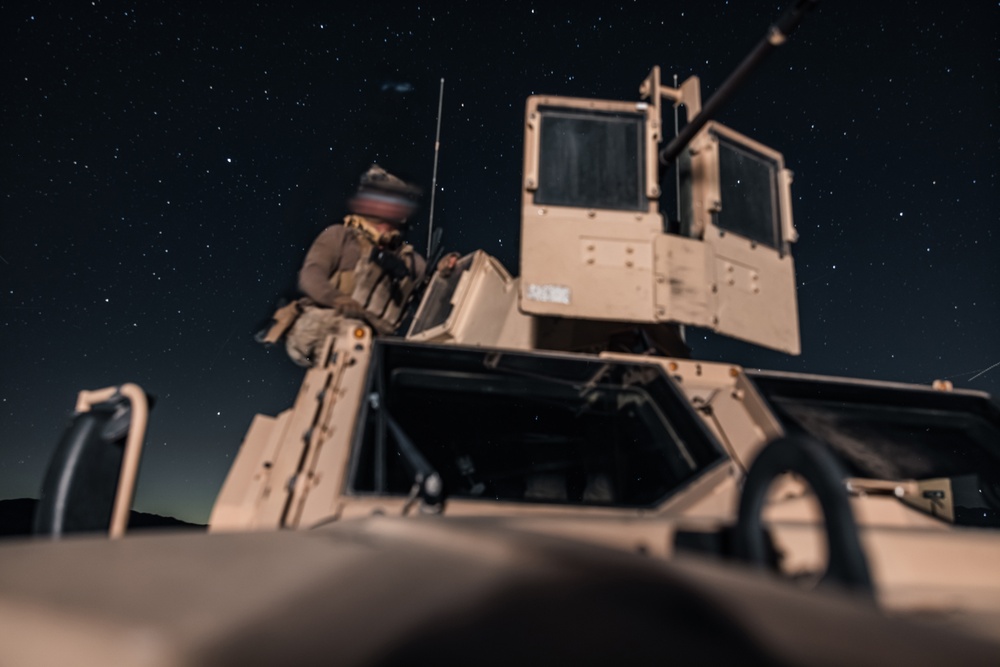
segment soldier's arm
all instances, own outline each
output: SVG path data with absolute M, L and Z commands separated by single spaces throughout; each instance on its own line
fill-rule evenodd
M 345 296 L 331 286 L 329 279 L 338 268 L 342 254 L 346 228 L 342 225 L 333 225 L 324 230 L 316 239 L 308 251 L 299 274 L 299 287 L 301 291 L 318 304 L 329 307 L 334 307 L 336 298 Z
M 424 278 L 426 273 L 426 260 L 419 254 L 415 253 L 414 257 L 413 278 L 418 285 Z
M 451 252 L 446 254 L 439 259 L 434 267 L 428 267 L 427 262 L 421 255 L 416 253 L 413 255 L 414 261 L 413 272 L 415 281 L 419 284 L 425 279 L 429 280 L 432 276 L 428 274 L 428 268 L 432 271 L 441 272 L 446 278 L 454 268 L 460 256 L 458 252 Z

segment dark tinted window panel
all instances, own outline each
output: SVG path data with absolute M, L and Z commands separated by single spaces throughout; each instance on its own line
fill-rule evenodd
M 777 176 L 778 166 L 773 160 L 732 142 L 719 135 L 720 185 L 722 210 L 718 215 L 716 223 L 720 228 L 735 233 L 762 244 L 777 248 L 780 242 Z
M 638 507 L 655 506 L 726 457 L 663 373 L 644 365 L 613 363 L 537 354 L 497 353 L 459 348 L 379 342 L 373 388 L 380 398 L 366 406 L 365 427 L 358 440 L 351 490 L 401 495 L 409 492 L 413 483 L 404 458 L 390 435 L 379 436 L 379 413 L 390 414 L 443 480 L 446 496 L 494 501 Z
M 806 378 L 763 376 L 751 375 L 787 431 L 806 433 L 829 445 L 856 476 L 887 479 L 924 479 L 977 474 L 1000 478 L 1000 412 L 995 403 L 983 396 L 902 388 Z
M 1000 407 L 987 396 L 975 393 L 940 392 L 922 388 L 864 384 L 850 381 L 795 376 L 749 373 L 787 432 L 808 434 L 825 443 L 836 453 L 852 476 L 895 480 L 948 478 L 951 484 L 955 523 L 960 525 L 1000 527 Z
M 649 203 L 645 195 L 644 140 L 645 120 L 643 114 L 613 114 L 571 109 L 541 108 L 539 182 L 534 198 L 536 204 L 602 209 L 646 211 Z

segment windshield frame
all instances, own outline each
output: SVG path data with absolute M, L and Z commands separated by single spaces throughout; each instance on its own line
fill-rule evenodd
M 786 432 L 804 432 L 829 446 L 855 476 L 878 479 L 924 479 L 974 473 L 1000 472 L 1000 406 L 988 393 L 966 390 L 938 391 L 929 386 L 766 371 L 747 371 L 748 377 Z M 905 441 L 904 430 L 919 427 L 939 429 L 938 437 L 915 434 Z M 910 462 L 890 460 L 890 453 L 901 451 L 912 457 Z M 832 433 L 838 424 L 849 433 Z M 945 442 L 948 432 L 961 435 Z M 863 435 L 871 440 L 862 442 Z M 810 414 L 819 418 L 807 419 Z
M 370 399 L 363 402 L 358 417 L 344 494 L 359 496 L 403 496 L 406 491 L 401 483 L 393 486 L 390 473 L 373 470 L 369 454 L 375 410 L 385 410 L 403 427 L 409 439 L 419 445 L 428 432 L 425 421 L 450 418 L 442 409 L 420 421 L 389 392 L 409 391 L 411 396 L 434 390 L 451 391 L 451 395 L 474 400 L 506 401 L 525 391 L 531 406 L 546 405 L 566 418 L 570 408 L 580 410 L 582 420 L 627 419 L 638 443 L 648 433 L 656 436 L 631 448 L 634 455 L 653 456 L 656 461 L 650 482 L 639 491 L 626 491 L 626 485 L 610 485 L 619 492 L 611 496 L 551 498 L 503 495 L 476 497 L 462 490 L 456 492 L 454 477 L 441 462 L 441 453 L 423 452 L 443 478 L 453 480 L 445 492 L 448 497 L 468 501 L 639 509 L 658 507 L 705 474 L 731 459 L 664 370 L 654 363 L 613 360 L 564 353 L 497 351 L 456 346 L 439 346 L 384 339 L 375 342 L 366 391 Z M 574 446 L 557 440 L 579 438 L 579 456 L 598 449 L 579 431 L 567 435 L 558 429 L 551 434 L 553 446 Z M 480 423 L 462 422 L 456 428 L 469 432 L 497 427 L 502 413 L 497 412 Z M 590 404 L 606 409 L 615 404 L 620 414 L 607 417 L 588 412 Z M 525 431 L 520 442 L 521 449 L 535 446 L 530 433 Z M 380 491 L 367 481 L 369 476 L 388 480 Z M 495 454 L 501 457 L 516 456 L 513 449 Z M 469 444 L 470 459 L 482 454 Z M 627 463 L 613 470 L 617 474 L 627 469 Z M 387 457 L 391 457 L 395 446 L 389 443 Z M 468 396 L 477 390 L 479 399 Z M 448 436 L 448 426 L 439 432 Z

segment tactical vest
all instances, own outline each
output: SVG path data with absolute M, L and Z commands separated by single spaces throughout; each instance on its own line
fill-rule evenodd
M 331 285 L 340 292 L 348 294 L 370 314 L 369 322 L 382 334 L 390 334 L 398 327 L 417 282 L 417 264 L 413 246 L 404 243 L 394 250 L 379 247 L 372 240 L 366 229 L 353 220 L 360 216 L 349 216 L 345 220 L 360 246 L 360 256 L 353 270 L 338 271 L 331 278 Z

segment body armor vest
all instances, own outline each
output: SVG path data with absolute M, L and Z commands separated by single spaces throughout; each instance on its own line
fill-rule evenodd
M 364 219 L 359 216 L 348 216 L 344 221 L 353 232 L 361 248 L 360 256 L 353 270 L 338 271 L 331 278 L 331 283 L 338 291 L 347 294 L 364 307 L 370 316 L 367 320 L 382 334 L 390 334 L 398 327 L 417 282 L 416 258 L 412 246 L 402 243 L 393 249 L 376 244 Z

